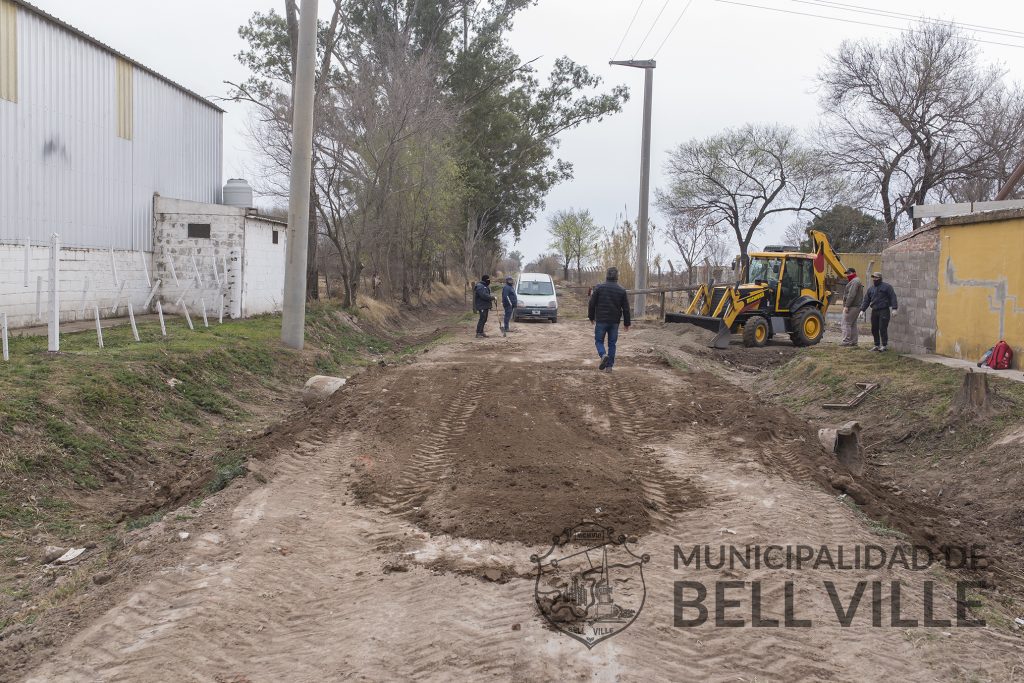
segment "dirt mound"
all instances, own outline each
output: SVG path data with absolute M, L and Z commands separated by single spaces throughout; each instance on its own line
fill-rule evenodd
M 493 367 L 482 364 L 452 365 L 440 379 L 436 368 L 403 368 L 391 380 L 400 391 L 375 389 L 373 397 L 358 391 L 348 393 L 338 413 L 353 415 L 352 425 L 365 434 L 376 434 L 375 447 L 367 449 L 356 488 L 361 500 L 386 505 L 430 531 L 475 538 L 543 543 L 564 527 L 585 519 L 598 520 L 628 534 L 642 534 L 650 528 L 652 518 L 660 508 L 684 509 L 699 506 L 702 494 L 692 482 L 673 479 L 639 441 L 703 418 L 684 396 L 659 393 L 649 397 L 641 414 L 637 396 L 650 391 L 640 375 L 600 375 L 574 367 L 545 366 Z M 651 496 L 643 481 L 671 482 L 664 496 Z

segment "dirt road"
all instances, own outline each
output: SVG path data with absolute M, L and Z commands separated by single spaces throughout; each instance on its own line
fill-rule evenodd
M 761 404 L 736 387 L 696 367 L 671 366 L 658 352 L 655 331 L 635 330 L 621 336 L 617 371 L 599 375 L 586 322 L 564 321 L 557 324 L 521 324 L 507 339 L 472 340 L 468 324 L 456 340 L 431 350 L 414 363 L 363 373 L 308 421 L 265 437 L 266 456 L 243 483 L 204 503 L 189 538 L 182 541 L 162 522 L 146 530 L 138 555 L 154 572 L 131 593 L 67 643 L 29 680 L 191 681 L 450 680 L 1011 680 L 1024 674 L 1019 639 L 993 628 L 891 626 L 891 582 L 901 582 L 901 617 L 924 619 L 923 582 L 933 580 L 934 619 L 956 619 L 955 577 L 944 569 L 770 569 L 674 567 L 674 547 L 780 545 L 892 547 L 893 541 L 874 532 L 859 513 L 816 482 L 819 466 L 829 463 L 806 423 Z M 554 534 L 587 519 L 636 537 L 635 548 L 651 557 L 643 569 L 644 607 L 630 627 L 590 649 L 547 624 L 537 608 L 531 555 L 545 553 Z M 693 628 L 673 625 L 674 587 L 681 580 L 706 584 L 711 621 Z M 750 627 L 753 581 L 761 581 L 762 618 L 783 620 L 787 589 L 797 618 L 811 620 L 811 627 Z M 714 626 L 715 581 L 747 581 L 745 589 L 729 589 L 729 598 L 742 601 L 725 615 L 746 621 L 743 627 Z M 860 582 L 869 582 L 863 606 L 850 627 L 840 627 L 824 581 L 831 581 L 845 606 Z M 882 586 L 881 627 L 871 626 L 870 581 Z

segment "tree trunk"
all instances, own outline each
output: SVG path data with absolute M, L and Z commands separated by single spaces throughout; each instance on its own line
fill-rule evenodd
M 319 300 L 319 282 L 317 262 L 318 226 L 318 212 L 316 206 L 317 196 L 315 183 L 310 182 L 310 190 L 308 236 L 308 249 L 306 269 L 306 300 Z M 316 164 L 311 162 L 311 166 Z
M 977 373 L 972 370 L 968 370 L 964 377 L 963 383 L 952 401 L 950 412 L 950 417 L 966 417 L 971 418 L 986 415 L 991 412 L 991 391 L 986 373 Z

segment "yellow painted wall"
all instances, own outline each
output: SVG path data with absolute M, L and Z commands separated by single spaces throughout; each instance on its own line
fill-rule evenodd
M 880 253 L 839 253 L 838 255 L 844 266 L 855 268 L 860 278 L 868 283 L 870 276 L 869 266 L 873 262 L 873 270 L 881 271 L 882 258 Z
M 0 0 L 0 99 L 16 102 L 18 98 L 17 63 L 17 11 L 14 5 L 8 0 Z
M 118 57 L 115 66 L 117 109 L 117 133 L 119 137 L 129 140 L 133 139 L 133 74 L 134 68 L 132 64 Z
M 1024 348 L 1024 218 L 1002 221 L 942 227 L 940 235 L 939 284 L 936 306 L 936 352 L 943 355 L 975 361 L 1001 337 L 1015 350 L 1014 367 L 1020 369 Z

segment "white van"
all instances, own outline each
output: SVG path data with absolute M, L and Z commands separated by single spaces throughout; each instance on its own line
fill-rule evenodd
M 543 273 L 521 273 L 516 282 L 517 305 L 514 315 L 514 320 L 536 319 L 549 320 L 553 323 L 557 322 L 558 307 L 554 284 L 551 276 Z

